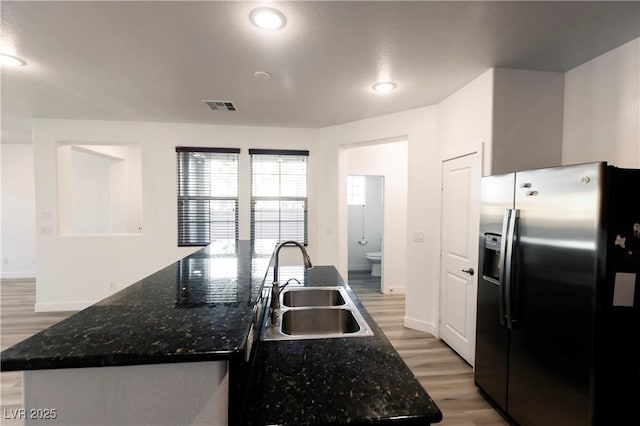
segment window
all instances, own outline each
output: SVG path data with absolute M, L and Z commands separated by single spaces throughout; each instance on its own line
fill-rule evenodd
M 251 156 L 252 196 L 251 225 L 251 236 L 252 240 L 271 239 L 280 241 L 294 240 L 307 245 L 307 187 L 308 151 L 269 150 L 259 149 L 248 150 Z
M 365 176 L 348 176 L 347 183 L 347 205 L 366 205 L 366 180 Z
M 195 246 L 206 245 L 216 239 L 238 239 L 238 159 L 240 150 L 235 148 L 205 148 L 177 147 L 178 185 L 178 246 Z

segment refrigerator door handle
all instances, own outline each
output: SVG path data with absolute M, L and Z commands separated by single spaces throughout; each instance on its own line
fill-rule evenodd
M 499 262 L 499 286 L 498 290 L 499 294 L 499 308 L 500 324 L 504 326 L 506 324 L 505 319 L 506 312 L 505 309 L 505 291 L 504 291 L 508 277 L 506 273 L 507 251 L 507 236 L 509 232 L 510 220 L 512 212 L 512 209 L 506 209 L 504 213 L 502 228 L 502 233 Z
M 512 329 L 514 320 L 513 311 L 513 279 L 515 270 L 514 259 L 516 240 L 515 242 L 516 232 L 516 228 L 518 223 L 519 213 L 519 209 L 513 209 L 510 214 L 508 231 L 507 236 L 507 240 L 505 273 L 506 281 L 505 288 L 506 324 L 509 329 Z

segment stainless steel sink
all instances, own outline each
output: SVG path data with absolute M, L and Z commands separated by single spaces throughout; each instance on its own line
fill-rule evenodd
M 294 288 L 290 289 L 285 289 L 281 302 L 282 306 L 291 307 L 305 307 L 328 306 L 337 306 L 344 305 L 345 301 L 340 290 L 332 288 Z
M 348 294 L 344 287 L 293 287 L 284 289 L 280 295 L 281 308 L 278 314 L 276 324 L 271 324 L 270 318 L 266 317 L 262 335 L 262 340 L 293 340 L 372 336 L 373 332 Z
M 347 309 L 307 308 L 306 309 L 288 310 L 283 313 L 282 318 L 281 330 L 284 334 L 293 336 L 306 335 L 317 335 L 354 333 L 360 330 L 360 326 L 354 316 L 351 310 Z

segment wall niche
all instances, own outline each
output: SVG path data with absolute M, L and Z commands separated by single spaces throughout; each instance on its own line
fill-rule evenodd
M 59 230 L 62 235 L 142 234 L 142 190 L 141 167 L 141 150 L 139 145 L 103 145 L 59 143 L 57 147 L 57 163 Z

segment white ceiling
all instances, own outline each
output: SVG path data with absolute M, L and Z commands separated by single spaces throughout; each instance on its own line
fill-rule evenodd
M 249 12 L 265 2 L 194 2 L 178 1 L 150 2 L 83 1 L 61 2 L 2 1 L 1 50 L 23 57 L 30 65 L 19 69 L 2 68 L 2 142 L 29 142 L 30 118 L 98 119 L 297 127 L 321 127 L 437 103 L 492 66 L 564 72 L 640 35 L 640 2 L 353 2 L 271 2 L 287 16 L 287 26 L 279 32 L 265 32 L 250 25 Z M 202 99 L 234 101 L 238 112 L 211 111 L 202 103 Z M 396 91 L 382 96 L 374 93 L 370 86 L 379 79 L 391 79 L 399 85 Z M 273 75 L 270 80 L 257 80 L 253 74 L 263 70 Z

